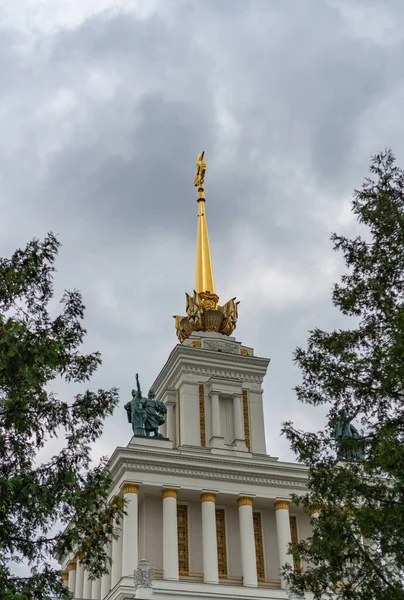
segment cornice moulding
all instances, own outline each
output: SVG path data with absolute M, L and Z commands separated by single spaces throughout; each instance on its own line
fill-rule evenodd
M 270 359 L 263 358 L 252 356 L 245 356 L 241 354 L 226 353 L 186 346 L 179 344 L 174 347 L 162 369 L 152 385 L 157 395 L 161 395 L 167 388 L 174 387 L 181 375 L 187 373 L 198 374 L 207 376 L 211 375 L 226 378 L 230 377 L 236 380 L 243 379 L 247 381 L 262 382 L 266 372 Z M 231 366 L 237 367 L 232 371 Z
M 288 463 L 251 463 L 248 459 L 244 461 L 238 459 L 226 460 L 209 456 L 204 457 L 186 456 L 174 450 L 168 453 L 160 453 L 140 450 L 136 449 L 136 452 L 119 447 L 114 453 L 109 462 L 109 469 L 115 481 L 124 475 L 126 471 L 162 473 L 204 479 L 240 482 L 244 481 L 253 484 L 263 486 L 267 485 L 286 486 L 305 489 L 307 480 L 307 468 L 301 465 L 295 465 Z
M 276 477 L 267 477 L 257 474 L 246 475 L 245 472 L 231 472 L 219 469 L 213 471 L 206 469 L 194 467 L 187 468 L 158 463 L 142 463 L 129 461 L 121 463 L 113 474 L 117 481 L 124 476 L 127 471 L 133 469 L 138 472 L 159 473 L 193 478 L 219 481 L 227 481 L 252 484 L 260 486 L 265 486 L 286 487 L 292 489 L 308 489 L 304 480 L 291 477 L 284 479 Z M 144 484 L 148 483 L 144 480 Z

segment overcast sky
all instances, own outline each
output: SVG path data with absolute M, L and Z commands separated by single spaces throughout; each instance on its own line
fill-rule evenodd
M 185 292 L 193 292 L 197 209 L 193 179 L 196 155 L 204 148 L 208 165 L 206 178 L 207 212 L 217 291 L 223 302 L 234 296 L 241 300 L 236 338 L 272 360 L 264 383 L 267 452 L 284 460 L 295 460 L 286 440 L 279 436 L 281 422 L 290 419 L 305 430 L 322 428 L 326 410 L 299 405 L 292 388 L 299 382 L 299 371 L 292 363 L 295 346 L 304 345 L 311 327 L 333 328 L 342 323 L 337 310 L 332 306 L 330 292 L 343 267 L 329 240 L 331 231 L 356 234 L 349 207 L 352 192 L 367 174 L 370 155 L 390 145 L 404 166 L 404 1 L 396 0 L 0 0 L 0 243 L 3 256 L 52 229 L 64 244 L 57 265 L 56 289 L 77 287 L 82 291 L 87 308 L 85 322 L 89 333 L 85 349 L 100 350 L 104 361 L 93 381 L 93 387 L 120 387 L 122 400 L 95 451 L 95 455 L 111 454 L 117 445 L 126 445 L 132 435 L 122 406 L 129 398 L 136 371 L 146 392 L 177 342 L 172 314 L 185 314 Z

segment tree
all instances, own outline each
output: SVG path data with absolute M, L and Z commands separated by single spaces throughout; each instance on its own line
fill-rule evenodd
M 305 590 L 313 591 L 315 600 L 329 597 L 360 600 L 394 600 L 404 598 L 404 282 L 404 171 L 395 165 L 394 153 L 387 150 L 371 158 L 370 174 L 360 190 L 354 192 L 352 210 L 366 232 L 352 240 L 334 233 L 331 238 L 336 251 L 342 251 L 348 271 L 333 289 L 332 301 L 348 319 L 349 328 L 327 332 L 317 329 L 311 330 L 306 349 L 297 348 L 294 358 L 302 371 L 302 382 L 296 389 L 298 400 L 316 406 L 324 404 L 329 406 L 328 421 L 323 431 L 315 433 L 298 431 L 291 422 L 283 424 L 283 430 L 300 460 L 308 466 L 308 494 L 294 500 L 312 514 L 313 536 L 292 549 L 292 553 L 307 564 L 301 572 L 286 567 L 284 573 L 294 593 L 302 595 Z M 361 421 L 359 436 L 336 440 L 333 436 L 333 428 L 342 414 Z M 349 460 L 363 454 L 364 460 Z
M 95 578 L 107 570 L 108 560 L 104 547 L 107 540 L 116 535 L 112 519 L 122 517 L 123 505 L 107 501 L 111 482 L 104 460 L 91 469 L 90 446 L 101 435 L 104 419 L 111 414 L 118 401 L 117 389 L 83 392 L 68 402 L 51 391 L 50 386 L 58 377 L 67 382 L 85 383 L 101 362 L 99 353 L 81 354 L 80 347 L 86 332 L 82 324 L 84 308 L 80 293 L 75 290 L 65 292 L 61 301 L 63 308 L 55 318 L 50 317 L 50 303 L 53 296 L 53 282 L 54 264 L 60 244 L 52 233 L 42 241 L 32 240 L 24 250 L 17 250 L 10 259 L 0 259 L 0 585 L 0 598 L 42 599 L 50 596 L 69 597 L 58 569 L 52 567 L 52 557 L 78 553 L 84 555 L 83 562 Z M 38 454 L 53 437 L 63 438 L 63 450 L 46 461 L 37 461 Z M 14 562 L 23 562 L 29 566 L 29 577 L 19 577 L 12 573 Z

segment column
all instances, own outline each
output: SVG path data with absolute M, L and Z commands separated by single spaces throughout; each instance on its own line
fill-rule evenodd
M 253 514 L 252 505 L 253 507 L 253 498 L 246 496 L 240 496 L 238 499 L 239 521 L 240 533 L 242 572 L 243 578 L 243 585 L 247 587 L 258 587 L 256 560 L 255 541 L 254 537 Z
M 276 522 L 278 546 L 278 550 L 280 565 L 280 569 L 286 564 L 293 566 L 293 559 L 289 551 L 289 544 L 291 544 L 291 537 L 289 515 L 289 510 L 290 502 L 287 500 L 276 500 L 274 504 L 276 515 Z M 281 587 L 286 589 L 286 583 L 283 577 L 281 577 Z
M 91 600 L 92 592 L 92 581 L 89 577 L 89 573 L 87 569 L 84 569 L 83 593 L 83 595 L 82 596 L 84 600 Z
M 67 570 L 68 568 L 68 587 L 69 591 L 73 594 L 74 597 L 78 597 L 75 595 L 76 581 L 76 571 L 77 567 L 76 565 L 76 561 L 73 561 L 68 564 Z
M 245 440 L 244 430 L 244 426 L 243 407 L 241 394 L 237 394 L 233 396 L 233 404 L 234 426 L 234 431 L 235 443 L 238 449 L 247 450 Z
M 167 401 L 166 405 L 167 409 L 167 413 L 166 417 L 167 421 L 167 436 L 170 440 L 174 442 L 175 446 L 176 438 L 176 431 L 175 408 L 175 403 Z
M 200 497 L 202 514 L 202 544 L 203 562 L 204 582 L 215 584 L 219 584 L 218 567 L 217 545 L 216 528 L 216 509 L 215 504 L 216 494 L 209 492 L 202 492 Z
M 126 501 L 125 509 L 127 514 L 123 518 L 122 535 L 123 539 L 122 562 L 122 577 L 126 576 L 133 577 L 133 573 L 138 563 L 138 497 L 139 485 L 126 483 L 123 487 L 123 494 Z
M 123 539 L 122 530 L 119 530 L 119 539 L 112 539 L 112 554 L 111 577 L 111 589 L 120 581 L 122 574 L 122 559 Z M 119 525 L 115 522 L 115 528 Z
M 69 574 L 68 571 L 64 571 L 66 572 L 62 572 L 62 580 L 67 588 L 69 588 L 69 584 L 68 582 L 69 578 Z
M 166 488 L 162 490 L 163 506 L 163 578 L 169 580 L 179 580 L 178 550 L 177 512 L 177 489 Z
M 102 600 L 101 597 L 101 579 L 98 579 L 92 582 L 92 597 L 91 595 L 92 600 Z
M 111 589 L 111 567 L 108 562 L 108 573 L 102 575 L 101 581 L 101 585 L 100 600 L 104 599 Z M 109 558 L 111 558 L 112 552 L 112 546 L 111 542 L 107 542 L 106 553 Z
M 76 581 L 74 597 L 78 599 L 79 599 L 83 598 L 83 594 L 84 572 L 84 568 L 79 555 L 76 557 L 77 561 Z

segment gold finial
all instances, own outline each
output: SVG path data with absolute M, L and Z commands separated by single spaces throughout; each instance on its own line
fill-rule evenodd
M 196 166 L 196 174 L 194 178 L 194 184 L 198 189 L 198 219 L 197 236 L 196 259 L 195 291 L 198 293 L 207 293 L 215 295 L 215 287 L 207 224 L 206 216 L 204 190 L 204 178 L 207 166 L 204 160 L 204 151 L 198 155 Z
M 196 173 L 194 179 L 194 184 L 198 189 L 198 202 L 205 199 L 204 192 L 204 180 L 207 164 L 204 160 L 204 150 L 198 156 L 196 164 Z
M 196 164 L 196 172 L 193 183 L 198 190 L 198 216 L 195 287 L 193 296 L 186 294 L 187 302 L 186 307 L 187 317 L 175 315 L 177 335 L 181 343 L 194 331 L 213 331 L 227 335 L 231 335 L 236 326 L 238 315 L 238 302 L 233 298 L 222 306 L 218 305 L 219 298 L 216 294 L 209 241 L 205 207 L 204 180 L 207 166 L 203 151 L 198 156 Z

